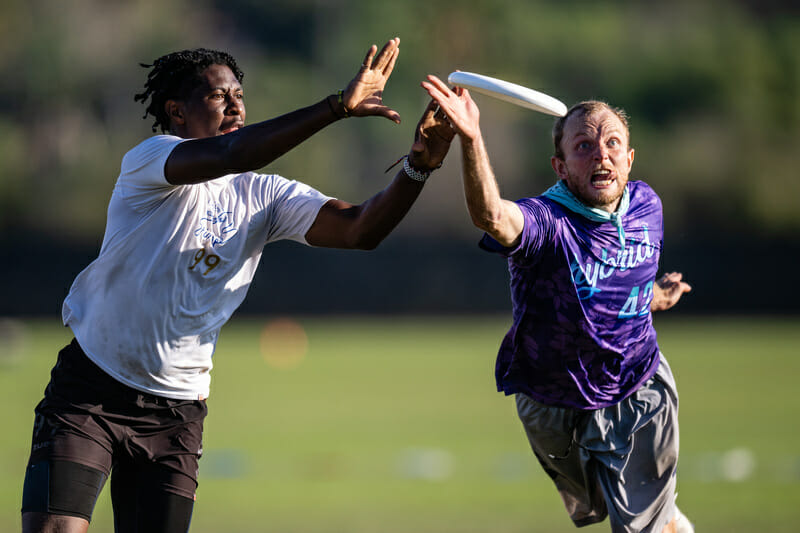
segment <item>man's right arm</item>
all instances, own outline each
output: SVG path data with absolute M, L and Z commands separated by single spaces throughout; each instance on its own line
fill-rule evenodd
M 451 90 L 441 80 L 434 76 L 430 76 L 422 85 L 443 111 L 460 139 L 462 150 L 462 175 L 467 207 L 474 225 L 487 233 L 505 247 L 513 247 L 519 243 L 524 225 L 524 218 L 518 205 L 502 198 L 499 189 L 480 130 L 479 119 L 479 110 L 466 89 L 458 88 Z
M 484 143 L 478 130 L 478 137 L 469 139 L 461 136 L 462 156 L 462 175 L 467 207 L 474 225 L 487 233 L 505 247 L 514 247 L 519 243 L 524 223 L 523 215 L 518 205 L 501 197 L 496 179 L 494 175 Z

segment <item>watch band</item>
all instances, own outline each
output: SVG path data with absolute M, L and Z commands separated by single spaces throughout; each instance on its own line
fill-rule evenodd
M 408 157 L 404 158 L 403 166 L 404 172 L 412 179 L 421 182 L 425 182 L 430 176 L 432 171 L 420 171 L 415 169 L 410 165 Z

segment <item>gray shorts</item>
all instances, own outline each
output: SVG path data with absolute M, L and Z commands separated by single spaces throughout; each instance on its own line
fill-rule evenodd
M 579 527 L 602 521 L 608 515 L 613 532 L 660 532 L 675 514 L 675 486 L 679 444 L 678 421 L 678 398 L 673 376 L 665 358 L 661 355 L 659 368 L 656 375 L 645 383 L 640 389 L 617 405 L 592 411 L 586 411 L 544 405 L 521 393 L 516 395 L 517 410 L 533 450 L 544 469 L 553 480 L 575 525 Z

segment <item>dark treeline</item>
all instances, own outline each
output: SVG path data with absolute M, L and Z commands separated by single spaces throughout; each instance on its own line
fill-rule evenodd
M 400 127 L 379 119 L 351 120 L 335 125 L 265 170 L 301 180 L 341 198 L 360 202 L 387 182 L 383 169 L 408 150 L 414 124 L 426 101 L 419 83 L 428 72 L 444 77 L 455 69 L 485 73 L 547 92 L 569 104 L 588 98 L 604 99 L 629 111 L 636 154 L 633 177 L 647 180 L 663 197 L 667 229 L 663 268 L 681 270 L 698 285 L 688 309 L 787 312 L 800 310 L 777 273 L 765 283 L 752 280 L 771 267 L 781 271 L 798 265 L 800 218 L 800 149 L 800 9 L 783 2 L 716 1 L 630 2 L 471 0 L 458 2 L 321 0 L 125 2 L 37 0 L 5 6 L 0 41 L 0 221 L 4 279 L 28 294 L 26 303 L 5 302 L 0 314 L 49 313 L 58 307 L 72 276 L 96 254 L 103 231 L 107 204 L 123 153 L 152 132 L 133 96 L 141 88 L 146 72 L 140 66 L 171 50 L 201 46 L 228 49 L 242 66 L 250 122 L 318 101 L 350 79 L 367 48 L 396 35 L 401 38 L 401 55 L 384 99 L 404 117 Z M 403 309 L 424 308 L 433 311 L 476 311 L 506 308 L 505 277 L 502 265 L 475 250 L 476 233 L 465 213 L 459 175 L 459 151 L 456 147 L 395 235 L 373 255 L 318 252 L 335 272 L 343 262 L 360 271 L 358 279 L 315 273 L 333 291 L 360 293 L 346 311 L 391 309 L 387 291 L 403 292 Z M 511 198 L 538 193 L 552 183 L 550 117 L 477 95 L 487 142 L 504 196 Z M 276 265 L 266 263 L 244 308 L 256 311 L 314 311 L 286 298 L 268 303 L 267 278 Z M 307 252 L 288 247 L 283 261 L 301 261 Z M 435 282 L 464 284 L 460 289 L 433 289 Z M 727 285 L 747 279 L 753 289 Z M 480 299 L 466 298 L 470 288 Z

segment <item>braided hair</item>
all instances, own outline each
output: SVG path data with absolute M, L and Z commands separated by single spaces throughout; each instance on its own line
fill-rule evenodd
M 196 49 L 170 53 L 157 59 L 151 64 L 139 63 L 142 67 L 151 68 L 144 86 L 144 92 L 134 95 L 134 100 L 147 105 L 143 119 L 152 114 L 155 120 L 151 131 L 156 132 L 158 126 L 163 133 L 168 131 L 170 127 L 170 120 L 165 108 L 165 103 L 171 99 L 184 101 L 201 82 L 201 75 L 209 66 L 217 64 L 228 66 L 240 84 L 244 75 L 231 55 L 225 52 L 200 48 Z

